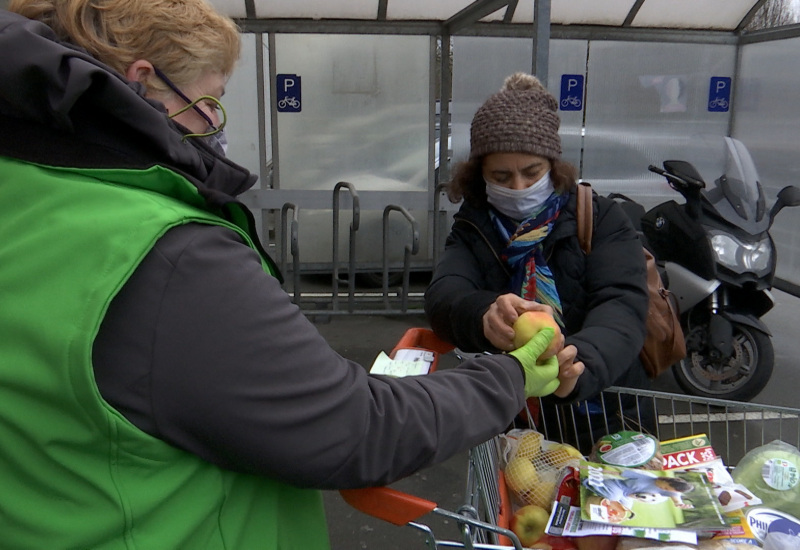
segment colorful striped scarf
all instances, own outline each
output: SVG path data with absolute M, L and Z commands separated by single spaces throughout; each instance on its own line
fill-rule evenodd
M 514 221 L 490 206 L 489 212 L 497 230 L 506 242 L 506 248 L 501 252 L 501 256 L 511 269 L 512 275 L 510 290 L 529 300 L 551 306 L 555 313 L 556 321 L 562 326 L 562 309 L 552 273 L 545 261 L 541 244 L 550 232 L 554 223 L 563 207 L 569 199 L 569 193 L 560 194 L 554 191 L 537 212 L 520 222 Z

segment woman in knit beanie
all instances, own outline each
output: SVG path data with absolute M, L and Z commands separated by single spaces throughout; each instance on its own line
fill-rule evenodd
M 638 358 L 645 337 L 644 326 L 648 300 L 641 244 L 629 219 L 614 201 L 595 195 L 593 203 L 595 224 L 591 255 L 584 255 L 578 243 L 575 212 L 576 169 L 561 159 L 558 102 L 534 76 L 517 72 L 506 79 L 502 89 L 488 98 L 475 114 L 470 127 L 470 159 L 457 165 L 447 191 L 452 202 L 464 201 L 456 215 L 442 255 L 425 295 L 425 310 L 432 328 L 440 337 L 469 352 L 507 352 L 514 349 L 514 322 L 524 311 L 541 310 L 552 313 L 566 338 L 558 355 L 561 385 L 549 400 L 555 403 L 568 403 L 595 397 L 601 390 L 612 385 L 645 388 L 651 384 Z

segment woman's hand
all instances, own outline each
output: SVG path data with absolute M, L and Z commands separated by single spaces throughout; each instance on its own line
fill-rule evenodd
M 563 398 L 568 396 L 574 389 L 580 376 L 585 371 L 585 364 L 581 361 L 575 362 L 577 354 L 577 349 L 574 345 L 570 345 L 563 348 L 556 356 L 559 363 L 559 373 L 558 378 L 560 382 L 559 388 L 552 393 L 556 396 Z
M 543 311 L 553 315 L 552 307 L 527 300 L 517 295 L 509 293 L 499 296 L 486 312 L 483 317 L 483 326 L 484 334 L 491 344 L 500 350 L 509 351 L 516 349 L 513 342 L 514 334 L 513 326 L 520 314 L 526 311 Z M 563 336 L 560 336 L 561 340 L 559 347 L 563 346 Z

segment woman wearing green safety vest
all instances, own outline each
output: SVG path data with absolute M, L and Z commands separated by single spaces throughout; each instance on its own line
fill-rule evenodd
M 256 177 L 224 157 L 222 94 L 240 52 L 239 29 L 202 0 L 11 0 L 8 11 L 0 11 L 0 444 L 0 547 L 16 549 L 67 548 L 118 549 L 316 549 L 329 547 L 320 490 L 387 484 L 467 449 L 506 429 L 529 396 L 568 390 L 575 380 L 560 379 L 557 363 L 534 364 L 553 336 L 545 331 L 510 354 L 483 357 L 428 376 L 402 379 L 368 375 L 365 369 L 335 353 L 282 289 L 279 274 L 255 235 L 252 215 L 235 197 L 252 186 Z

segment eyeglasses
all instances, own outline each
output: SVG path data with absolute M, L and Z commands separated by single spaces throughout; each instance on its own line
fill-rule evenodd
M 154 66 L 154 71 L 157 77 L 161 79 L 165 84 L 183 100 L 187 103 L 187 106 L 171 114 L 170 118 L 178 115 L 190 109 L 192 109 L 202 117 L 208 124 L 211 130 L 204 133 L 194 134 L 190 134 L 184 137 L 205 137 L 215 134 L 224 128 L 227 118 L 224 108 L 219 100 L 212 96 L 205 95 L 200 97 L 195 100 L 191 100 L 158 68 Z M 218 128 L 216 127 L 210 118 L 197 104 L 204 99 L 212 101 L 218 106 L 222 113 L 223 119 Z

